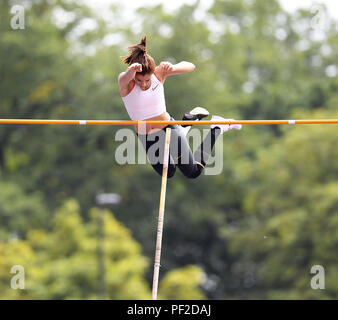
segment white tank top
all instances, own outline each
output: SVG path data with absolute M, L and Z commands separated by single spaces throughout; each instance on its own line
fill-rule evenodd
M 135 84 L 131 92 L 126 96 L 122 98 L 123 102 L 131 120 L 143 120 L 154 117 L 166 112 L 166 109 L 164 93 L 164 86 L 153 73 L 151 79 L 151 86 L 147 90 L 143 91 L 139 86 Z

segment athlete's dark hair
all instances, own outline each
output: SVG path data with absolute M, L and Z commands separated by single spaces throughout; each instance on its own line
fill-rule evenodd
M 146 48 L 146 36 L 144 36 L 138 44 L 135 44 L 128 47 L 129 54 L 125 57 L 121 57 L 123 62 L 124 63 L 130 65 L 134 63 L 140 63 L 142 66 L 142 72 L 138 72 L 138 73 L 143 75 L 151 73 L 154 73 L 156 65 L 154 59 L 147 53 Z

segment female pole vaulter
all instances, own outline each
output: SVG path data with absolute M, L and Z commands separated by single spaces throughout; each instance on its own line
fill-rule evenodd
M 147 53 L 146 46 L 146 37 L 143 37 L 139 43 L 128 47 L 130 53 L 125 57 L 123 57 L 123 62 L 129 66 L 126 71 L 121 73 L 118 78 L 121 96 L 131 120 L 149 120 L 172 121 L 176 120 L 166 111 L 164 89 L 164 84 L 167 77 L 192 72 L 195 68 L 194 64 L 184 61 L 174 65 L 169 62 L 161 62 L 157 67 L 153 58 Z M 193 179 L 198 177 L 202 172 L 210 156 L 216 141 L 219 135 L 232 129 L 240 130 L 242 125 L 211 125 L 211 129 L 201 144 L 193 154 L 186 136 L 191 126 L 184 125 L 146 124 L 145 128 L 140 129 L 138 125 L 135 126 L 136 132 L 146 151 L 149 160 L 152 166 L 159 175 L 162 175 L 163 164 L 159 160 L 160 150 L 164 149 L 165 135 L 165 129 L 171 127 L 171 140 L 173 144 L 176 143 L 175 147 L 171 144 L 169 149 L 168 172 L 168 178 L 174 177 L 177 165 L 185 177 Z M 197 107 L 189 112 L 186 112 L 182 120 L 197 121 L 206 117 L 210 114 L 205 108 Z M 213 115 L 211 120 L 216 121 L 221 121 L 232 120 Z M 153 152 L 152 146 L 160 141 L 160 148 Z

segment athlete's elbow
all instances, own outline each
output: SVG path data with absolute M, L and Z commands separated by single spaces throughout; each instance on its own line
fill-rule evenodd
M 125 72 L 121 72 L 118 76 L 118 79 L 119 81 L 125 77 Z
M 120 86 L 122 86 L 126 84 L 125 73 L 123 72 L 119 74 L 118 79 L 117 79 Z
M 120 73 L 117 78 L 118 83 L 120 83 L 123 73 Z

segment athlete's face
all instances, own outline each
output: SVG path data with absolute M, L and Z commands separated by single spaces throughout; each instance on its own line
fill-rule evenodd
M 135 77 L 135 82 L 141 89 L 142 90 L 147 90 L 151 85 L 151 78 L 152 74 L 148 74 L 142 75 L 140 74 L 136 74 Z

